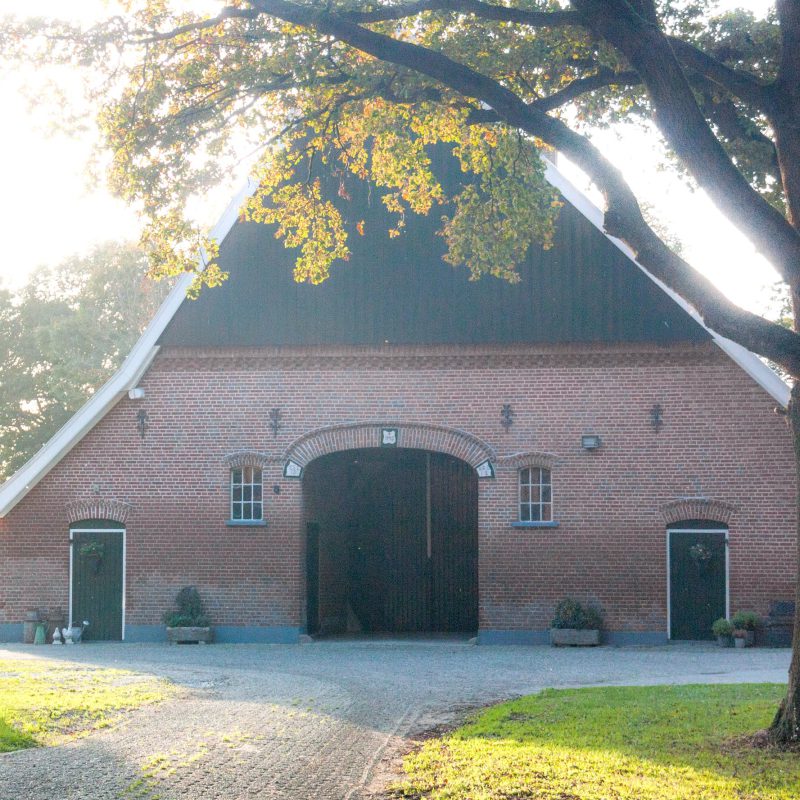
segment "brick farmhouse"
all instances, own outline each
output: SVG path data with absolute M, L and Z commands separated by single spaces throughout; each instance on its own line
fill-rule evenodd
M 490 276 L 477 281 L 443 263 L 437 220 L 411 219 L 403 237 L 388 239 L 380 203 L 361 198 L 367 235 L 353 238 L 353 257 L 320 286 L 295 284 L 291 274 L 293 258 L 268 228 L 237 219 L 244 193 L 236 199 L 215 230 L 229 281 L 192 301 L 184 297 L 191 275 L 180 280 L 119 371 L 34 458 L 0 488 L 0 640 L 19 640 L 30 609 L 60 609 L 70 621 L 88 620 L 87 639 L 164 640 L 162 617 L 183 585 L 198 586 L 220 641 L 296 642 L 302 634 L 437 632 L 478 635 L 479 644 L 545 642 L 555 604 L 567 595 L 600 606 L 605 616 L 605 641 L 626 644 L 709 638 L 712 619 L 746 608 L 761 612 L 794 594 L 796 481 L 791 441 L 783 415 L 789 389 L 757 357 L 704 327 L 692 311 L 644 271 L 621 243 L 603 234 L 601 214 L 550 165 L 547 177 L 564 197 L 553 248 L 533 246 L 514 285 Z

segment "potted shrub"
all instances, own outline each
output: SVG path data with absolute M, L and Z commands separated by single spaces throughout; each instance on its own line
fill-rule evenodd
M 175 609 L 166 613 L 163 618 L 167 628 L 168 641 L 173 644 L 190 643 L 210 643 L 213 639 L 213 633 L 209 620 L 204 611 L 198 591 L 194 586 L 188 586 L 181 589 L 176 596 Z
M 590 605 L 584 605 L 571 598 L 566 598 L 558 603 L 555 610 L 555 615 L 551 623 L 550 636 L 551 646 L 595 646 L 600 644 L 600 633 L 602 626 L 602 616 L 600 610 Z
M 734 647 L 734 640 L 733 636 L 734 628 L 733 624 L 725 618 L 720 618 L 715 621 L 712 626 L 712 632 L 716 638 L 720 647 Z
M 745 646 L 753 646 L 755 639 L 755 632 L 762 624 L 761 618 L 756 612 L 750 611 L 738 611 L 731 619 L 734 629 L 744 631 Z

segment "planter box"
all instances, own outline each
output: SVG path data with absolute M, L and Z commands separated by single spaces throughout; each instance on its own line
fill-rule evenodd
M 169 644 L 180 644 L 195 643 L 204 644 L 213 642 L 213 631 L 211 627 L 166 627 Z
M 727 648 L 734 647 L 734 638 L 731 634 L 730 636 L 717 636 L 717 642 L 720 647 L 725 647 Z
M 596 646 L 600 644 L 600 630 L 585 630 L 562 628 L 564 629 L 550 628 L 550 641 L 552 646 Z

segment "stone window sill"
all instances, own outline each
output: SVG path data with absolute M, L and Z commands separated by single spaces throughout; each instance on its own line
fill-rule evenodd
M 559 527 L 559 522 L 554 520 L 549 521 L 531 521 L 527 522 L 521 521 L 515 521 L 511 523 L 511 527 L 516 528 L 554 528 Z
M 268 523 L 264 520 L 228 520 L 224 523 L 229 527 L 266 527 Z

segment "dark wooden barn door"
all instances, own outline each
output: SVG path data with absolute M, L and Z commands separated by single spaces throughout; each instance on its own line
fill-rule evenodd
M 346 616 L 365 632 L 475 632 L 478 624 L 478 513 L 477 476 L 471 466 L 447 455 L 413 449 L 380 449 L 376 448 L 332 454 L 312 463 L 305 476 L 306 501 L 319 521 L 317 544 L 307 541 L 307 553 L 320 552 L 320 578 L 316 578 L 314 563 L 307 563 L 309 630 L 319 624 L 321 631 L 343 631 Z M 315 602 L 324 610 L 316 621 L 312 606 Z M 316 600 L 312 597 L 313 585 L 320 587 Z
M 93 530 L 73 529 L 71 533 L 72 545 L 72 624 L 80 624 L 85 620 L 90 622 L 83 635 L 86 640 L 122 640 L 123 584 L 123 560 L 124 534 L 122 530 L 97 529 Z
M 670 638 L 685 640 L 704 640 L 713 638 L 711 627 L 715 620 L 726 616 L 726 545 L 727 530 L 707 530 L 675 529 L 669 531 L 670 593 Z
M 430 521 L 431 549 L 429 567 L 430 631 L 476 631 L 478 627 L 478 516 L 477 479 L 474 469 L 467 464 L 439 453 L 430 453 L 429 457 L 430 471 Z
M 427 589 L 428 581 L 425 522 L 425 454 L 418 451 L 393 450 L 388 452 L 376 450 L 363 453 L 359 459 L 359 472 L 350 501 L 353 508 L 349 579 L 351 604 L 365 631 L 414 632 L 428 629 Z

